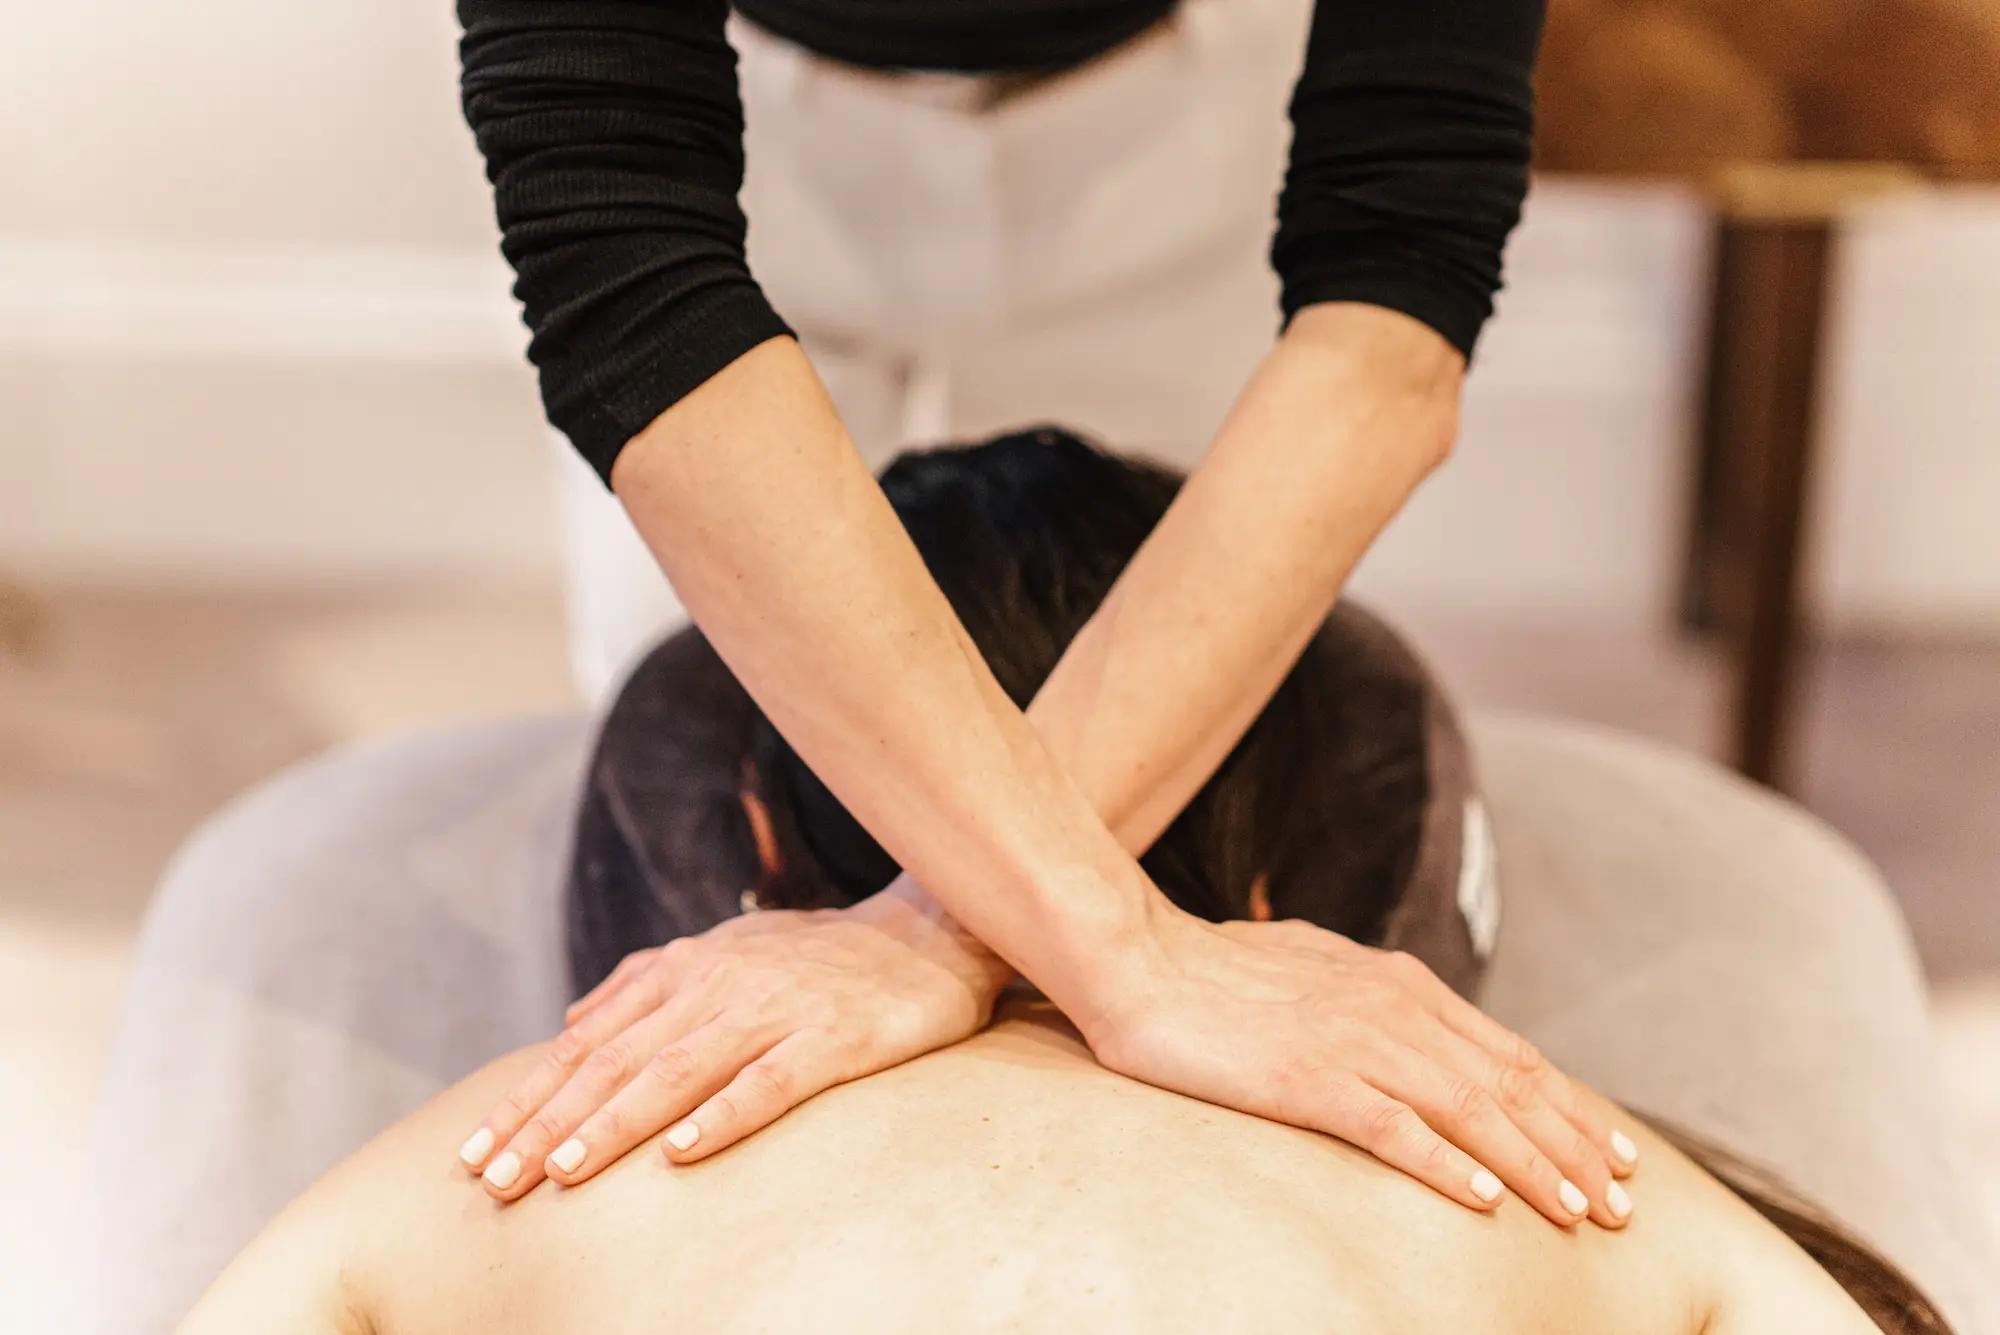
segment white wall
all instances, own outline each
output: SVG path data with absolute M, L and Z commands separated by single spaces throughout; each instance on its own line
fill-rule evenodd
M 1463 441 L 1454 460 L 1387 536 L 1362 576 L 1375 591 L 1406 603 L 1626 610 L 1663 616 L 1675 597 L 1705 308 L 1707 228 L 1696 200 L 1684 193 L 1566 185 L 1538 190 L 1510 254 L 1510 284 L 1471 386 Z M 2000 629 L 2000 192 L 1962 188 L 1881 202 L 1853 220 L 1838 260 L 1826 348 L 1826 390 L 1807 549 L 1809 589 L 1824 622 L 1843 630 L 1989 634 Z
M 9 9 L 0 82 L 0 245 L 0 568 L 55 577 L 172 579 L 369 578 L 472 572 L 547 573 L 554 554 L 543 429 L 478 166 L 456 105 L 455 33 L 448 6 L 355 0 L 337 6 L 90 0 Z M 1502 316 L 1484 343 L 1457 458 L 1388 534 L 1361 577 L 1378 596 L 1442 606 L 1664 615 L 1678 566 L 1706 232 L 1697 203 L 1676 191 L 1544 186 L 1514 244 Z M 1821 604 L 1834 622 L 1982 631 L 2000 627 L 2000 429 L 2000 193 L 1961 190 L 1879 208 L 1861 221 L 1843 259 L 1813 566 Z
M 1497 611 L 1522 608 L 1548 614 L 1620 612 L 1642 620 L 1665 615 L 1675 595 L 1684 497 L 1691 481 L 1689 446 L 1699 325 L 1706 294 L 1697 276 L 1707 253 L 1707 230 L 1695 199 L 1678 191 L 1561 187 L 1537 189 L 1510 251 L 1508 288 L 1479 348 L 1454 458 L 1427 485 L 1372 552 L 1358 577 L 1358 587 L 1386 602 Z
M 1880 627 L 2000 627 L 2000 193 L 1967 192 L 1885 205 L 1859 220 L 1845 247 L 1828 364 L 1825 452 L 1816 543 L 1819 597 L 1844 619 Z
M 363 0 L 307 7 L 236 0 L 71 0 L 61 5 L 7 6 L 0 30 L 0 358 L 0 567 L 53 577 L 154 580 L 391 577 L 407 574 L 548 572 L 554 557 L 543 429 L 478 161 L 458 112 L 452 5 Z

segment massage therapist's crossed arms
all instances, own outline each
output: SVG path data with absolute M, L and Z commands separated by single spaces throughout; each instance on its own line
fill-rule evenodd
M 1634 1146 L 1617 1113 L 1405 957 L 1284 923 L 1212 924 L 1173 906 L 1136 862 L 1228 754 L 1318 627 L 1365 548 L 1452 446 L 1465 363 L 1499 281 L 1500 254 L 1525 188 L 1539 0 L 1321 0 L 1312 16 L 1274 251 L 1287 321 L 1175 501 L 1025 709 L 1002 690 L 892 514 L 805 355 L 752 279 L 742 253 L 740 116 L 721 0 L 461 0 L 464 108 L 485 156 L 550 415 L 614 489 L 698 627 L 778 730 L 901 868 L 881 893 L 832 914 L 716 933 L 639 955 L 577 1007 L 547 1052 L 465 1136 L 462 1158 L 505 1200 L 544 1180 L 581 1183 L 660 1129 L 679 1161 L 702 1159 L 754 1133 L 818 1091 L 976 1034 L 1005 980 L 1021 973 L 1074 1023 L 1098 1062 L 1143 1082 L 1343 1138 L 1472 1210 L 1490 1210 L 1509 1189 L 1555 1223 L 1625 1223 Z M 882 53 L 880 64 L 965 69 L 966 52 Z M 756 5 L 767 23 L 816 7 Z M 1136 0 L 1119 8 L 1170 14 L 1170 0 Z M 1078 3 L 1078 24 L 1109 7 Z
M 499 1207 L 436 1159 L 438 1140 L 546 1061 L 546 1045 L 512 1054 L 464 1081 L 338 1167 L 280 1215 L 218 1279 L 182 1328 L 187 1332 L 745 1331 L 1298 1330 L 1686 1335 L 1773 1331 L 1943 1333 L 1941 1319 L 1895 1268 L 1772 1181 L 1665 1130 L 1634 1126 L 1647 1158 L 1647 1211 L 1619 1236 L 1551 1228 L 1519 1200 L 1474 1215 L 1337 1141 L 1152 1089 L 1102 1069 L 1047 1004 L 1009 997 L 997 1024 L 948 1048 L 830 1090 L 731 1152 L 681 1167 L 692 1151 L 653 1133 L 576 1192 L 543 1187 L 526 1207 Z M 1230 759 L 1147 856 L 1175 903 L 1226 920 L 1212 930 L 1287 938 L 1337 964 L 1336 930 L 1421 951 L 1464 988 L 1477 984 L 1480 939 L 1458 904 L 1459 813 L 1476 800 L 1449 704 L 1386 625 L 1346 603 L 1321 628 Z M 567 891 L 567 950 L 575 979 L 595 980 L 647 935 L 713 929 L 716 940 L 777 942 L 819 923 L 808 978 L 894 931 L 835 909 L 879 883 L 885 856 L 770 728 L 695 630 L 658 647 L 629 679 L 605 723 L 588 775 Z M 883 484 L 971 634 L 1010 692 L 1029 695 L 1173 493 L 1172 478 L 1040 431 L 966 450 L 904 457 Z M 741 913 L 734 887 L 748 883 L 765 912 Z

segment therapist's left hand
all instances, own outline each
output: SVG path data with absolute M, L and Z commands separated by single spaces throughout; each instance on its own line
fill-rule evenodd
M 491 1111 L 461 1149 L 460 1158 L 497 1200 L 515 1200 L 547 1176 L 567 1185 L 582 1182 L 664 1128 L 667 1157 L 688 1163 L 725 1148 L 826 1088 L 872 1073 L 965 1038 L 984 1027 L 1013 970 L 946 915 L 906 878 L 849 909 L 758 912 L 628 958 L 601 986 L 571 1009 L 569 1026 L 528 1076 Z

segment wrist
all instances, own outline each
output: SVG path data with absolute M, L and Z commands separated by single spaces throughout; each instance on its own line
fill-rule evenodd
M 856 918 L 921 946 L 989 1002 L 1015 978 L 1015 969 L 965 927 L 906 873 L 898 875 L 886 888 L 846 910 Z
M 1073 921 L 1060 953 L 1034 980 L 1046 996 L 1061 1009 L 1094 1050 L 1146 1012 L 1172 968 L 1173 942 L 1189 924 L 1198 922 L 1148 884 L 1144 895 L 1135 899 L 1130 913 L 1119 918 Z

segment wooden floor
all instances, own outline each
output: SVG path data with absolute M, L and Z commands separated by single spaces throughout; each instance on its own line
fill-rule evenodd
M 228 797 L 291 761 L 348 738 L 446 719 L 560 707 L 572 701 L 562 658 L 561 614 L 552 591 L 426 589 L 323 594 L 59 592 L 28 600 L 0 593 L 0 1095 L 16 1145 L 36 1147 L 9 1165 L 11 1208 L 0 1209 L 0 1274 L 23 1278 L 0 1286 L 0 1331 L 60 1330 L 58 1263 L 72 1247 L 69 1208 L 105 1040 L 138 915 L 162 863 L 189 829 Z M 2000 648 L 1850 645 L 1818 653 L 1808 695 L 1806 800 L 1880 862 L 1904 902 L 1936 986 L 1937 1031 L 1962 1131 L 1981 1152 L 1986 1193 L 2000 1222 L 2000 787 Z M 1644 627 L 1488 624 L 1461 616 L 1403 617 L 1467 702 L 1565 714 L 1648 732 L 1704 751 L 1718 734 L 1716 663 Z

